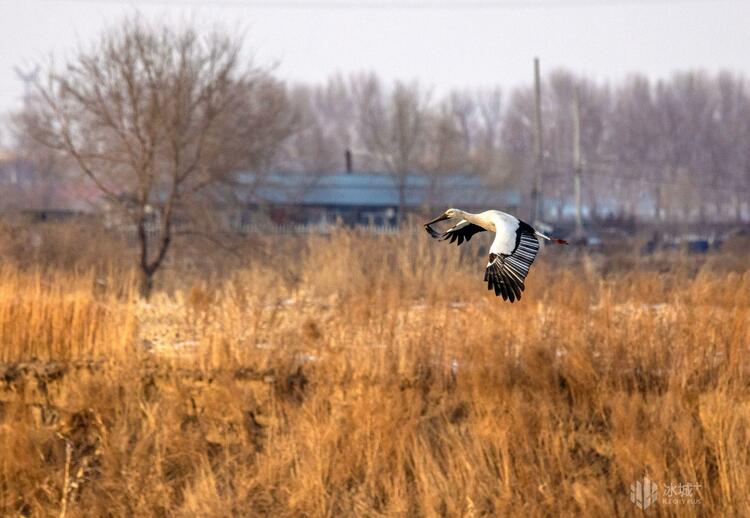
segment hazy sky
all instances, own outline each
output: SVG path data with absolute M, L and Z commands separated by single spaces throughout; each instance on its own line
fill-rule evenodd
M 672 71 L 698 67 L 712 71 L 724 68 L 750 75 L 750 0 L 537 0 L 455 1 L 448 0 L 378 1 L 297 0 L 293 1 L 211 0 L 0 0 L 0 112 L 15 106 L 23 88 L 14 71 L 14 66 L 28 66 L 54 52 L 61 55 L 79 42 L 90 42 L 102 28 L 137 9 L 146 15 L 178 21 L 189 19 L 208 25 L 219 22 L 230 30 L 246 29 L 248 46 L 264 64 L 279 61 L 278 73 L 287 80 L 321 81 L 332 73 L 373 70 L 388 78 L 416 79 L 441 91 L 454 86 L 511 86 L 531 80 L 533 56 L 541 57 L 543 71 L 562 66 L 600 80 L 616 80 L 632 72 L 641 72 L 655 78 L 668 76 Z

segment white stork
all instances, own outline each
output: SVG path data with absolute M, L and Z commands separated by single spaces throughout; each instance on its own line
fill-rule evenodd
M 425 224 L 425 229 L 435 239 L 450 239 L 451 244 L 457 240 L 459 245 L 468 240 L 475 234 L 486 230 L 496 233 L 489 252 L 489 261 L 487 265 L 484 278 L 490 290 L 494 289 L 496 295 L 512 302 L 521 298 L 521 293 L 525 288 L 524 281 L 539 249 L 538 237 L 559 244 L 568 244 L 565 240 L 552 238 L 537 231 L 530 225 L 509 214 L 496 210 L 490 210 L 475 214 L 470 213 L 451 207 L 440 216 Z M 459 217 L 459 222 L 441 234 L 430 226 L 438 222 Z

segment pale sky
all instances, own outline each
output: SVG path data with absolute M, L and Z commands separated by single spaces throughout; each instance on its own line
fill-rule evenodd
M 14 71 L 14 66 L 26 67 L 53 54 L 62 55 L 77 44 L 91 42 L 103 28 L 137 9 L 147 16 L 178 21 L 193 20 L 208 26 L 218 23 L 230 30 L 246 30 L 248 47 L 261 63 L 278 62 L 277 72 L 283 79 L 317 82 L 336 72 L 376 71 L 387 79 L 416 80 L 441 92 L 455 86 L 483 87 L 497 85 L 506 88 L 531 81 L 533 56 L 540 56 L 543 71 L 561 66 L 601 81 L 615 81 L 636 71 L 657 79 L 679 70 L 701 68 L 712 72 L 723 69 L 750 74 L 750 0 L 501 0 L 491 1 L 423 0 L 342 1 L 336 0 L 259 1 L 249 0 L 0 0 L 0 113 L 16 106 L 23 88 Z

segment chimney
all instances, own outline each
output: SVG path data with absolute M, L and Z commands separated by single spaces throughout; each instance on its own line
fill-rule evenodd
M 352 155 L 351 150 L 346 148 L 345 153 L 346 174 L 350 174 L 353 172 Z

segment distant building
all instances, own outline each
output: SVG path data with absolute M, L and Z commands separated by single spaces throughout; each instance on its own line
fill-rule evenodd
M 482 176 L 462 173 L 435 175 L 412 173 L 406 176 L 402 190 L 395 175 L 378 172 L 361 172 L 320 174 L 300 173 L 277 173 L 260 175 L 250 172 L 239 172 L 234 177 L 234 182 L 217 188 L 216 206 L 226 225 L 235 228 L 254 223 L 334 223 L 340 221 L 348 225 L 391 225 L 397 222 L 401 194 L 403 190 L 403 209 L 408 213 L 440 211 L 452 206 L 475 212 L 493 208 L 516 212 L 522 198 L 517 190 L 505 188 Z M 7 203 L 0 210 L 21 212 L 41 221 L 50 221 L 103 212 L 105 225 L 119 226 L 130 222 L 126 215 L 132 204 L 125 193 L 115 202 L 107 199 L 89 181 L 79 176 L 55 177 L 38 173 L 32 165 L 9 155 L 0 160 L 0 189 Z M 149 221 L 156 225 L 159 211 L 149 210 Z
M 47 174 L 40 172 L 33 163 L 18 157 L 7 151 L 0 150 L 0 213 L 21 213 L 42 221 L 54 221 L 72 218 L 95 210 L 101 194 L 93 185 L 81 177 Z
M 395 223 L 400 205 L 399 181 L 392 174 L 373 172 L 335 173 L 316 176 L 305 174 L 274 174 L 262 177 L 248 172 L 237 175 L 244 202 L 239 223 L 246 224 L 259 218 L 261 214 L 276 223 L 313 223 L 341 221 L 350 225 L 385 225 Z M 491 208 L 498 208 L 513 211 L 519 206 L 520 198 L 518 191 L 505 189 L 493 184 L 482 176 L 465 174 L 431 175 L 412 173 L 406 176 L 403 190 L 405 212 L 415 212 L 429 210 L 441 210 L 453 206 L 472 211 L 479 211 Z

